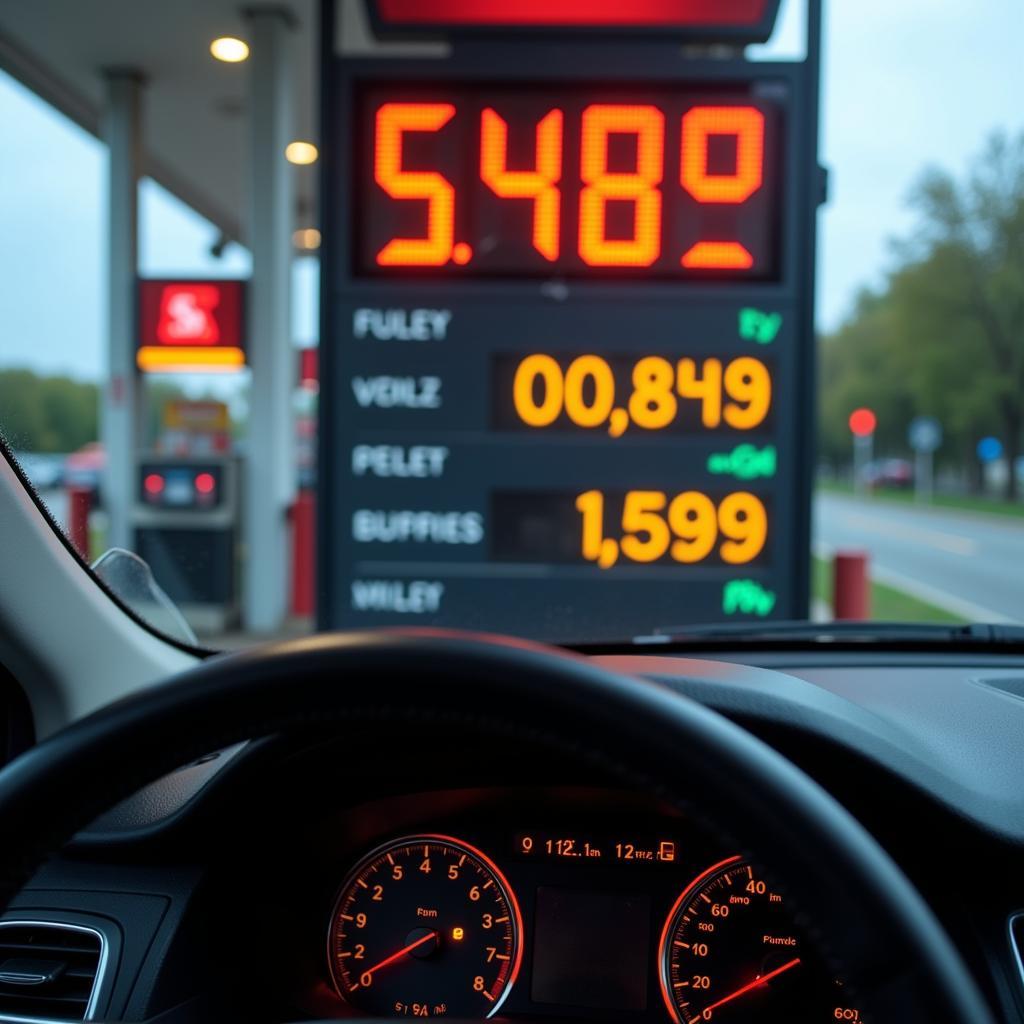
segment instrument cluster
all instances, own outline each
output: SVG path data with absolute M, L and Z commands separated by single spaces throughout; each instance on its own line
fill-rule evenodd
M 326 967 L 344 1014 L 387 1017 L 503 1018 L 552 1016 L 697 1024 L 708 1020 L 731 1024 L 798 1020 L 805 1024 L 866 1020 L 808 940 L 784 894 L 777 891 L 753 862 L 690 837 L 684 819 L 664 819 L 564 828 L 540 822 L 478 831 L 470 826 L 389 835 L 370 846 L 339 877 L 339 889 L 327 923 Z

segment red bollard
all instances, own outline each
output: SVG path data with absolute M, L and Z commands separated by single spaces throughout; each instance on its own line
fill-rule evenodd
M 306 489 L 299 491 L 291 510 L 292 526 L 292 615 L 308 617 L 315 614 L 315 554 L 316 550 L 315 519 L 316 504 L 314 491 Z
M 833 615 L 836 620 L 865 620 L 870 618 L 870 596 L 868 572 L 869 555 L 863 551 L 837 551 L 834 558 L 833 577 Z
M 67 533 L 72 544 L 85 561 L 89 562 L 89 515 L 92 502 L 92 494 L 90 488 L 79 486 L 71 485 L 67 489 L 68 509 Z

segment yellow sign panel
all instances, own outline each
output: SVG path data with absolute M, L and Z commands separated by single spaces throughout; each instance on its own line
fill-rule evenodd
M 227 431 L 229 427 L 229 411 L 226 403 L 207 400 L 199 401 L 175 400 L 167 403 L 164 408 L 163 421 L 165 429 L 183 431 L 194 433 L 210 433 Z

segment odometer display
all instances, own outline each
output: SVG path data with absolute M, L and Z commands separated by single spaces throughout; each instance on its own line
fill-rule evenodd
M 661 938 L 660 973 L 663 998 L 671 1016 L 681 1024 L 711 1021 L 734 1024 L 776 1021 L 824 1024 L 838 1020 L 862 1022 L 866 1019 L 850 1003 L 841 983 L 830 976 L 817 951 L 803 938 L 782 895 L 774 891 L 751 865 L 735 857 L 709 868 L 682 893 L 668 916 Z
M 359 184 L 360 233 L 355 264 L 363 274 L 444 271 L 456 276 L 550 276 L 623 275 L 776 279 L 778 270 L 775 233 L 779 198 L 777 160 L 780 115 L 776 104 L 743 92 L 689 93 L 671 89 L 622 92 L 576 86 L 489 87 L 484 82 L 470 89 L 433 86 L 366 90 L 358 113 L 359 151 L 373 155 Z
M 339 994 L 362 1013 L 375 1016 L 486 1017 L 497 1011 L 516 977 L 521 956 L 521 917 L 516 899 L 498 868 L 479 850 L 446 836 L 426 835 L 397 840 L 369 854 L 356 868 L 339 893 L 330 927 L 329 956 L 331 974 Z

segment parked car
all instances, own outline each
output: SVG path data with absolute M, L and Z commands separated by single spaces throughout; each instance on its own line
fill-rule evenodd
M 32 485 L 37 491 L 42 492 L 55 489 L 61 486 L 64 480 L 64 471 L 66 455 L 59 453 L 44 453 L 18 452 L 15 457 Z
M 909 460 L 898 458 L 888 458 L 870 463 L 865 470 L 865 482 L 870 489 L 883 488 L 908 489 L 914 485 L 914 474 L 913 465 Z

